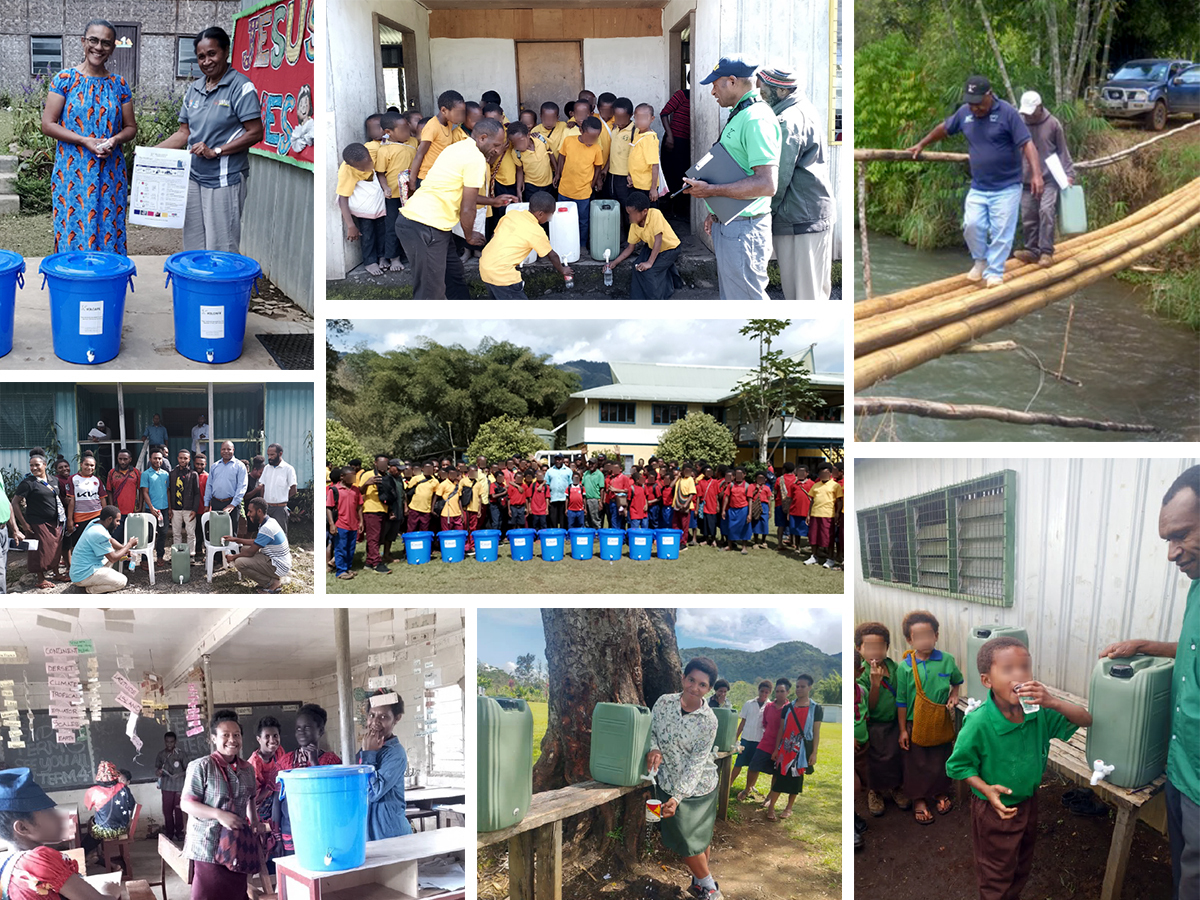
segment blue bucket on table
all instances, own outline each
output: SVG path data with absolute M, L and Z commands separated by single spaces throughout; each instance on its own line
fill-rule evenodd
M 587 560 L 593 557 L 596 529 L 586 528 L 573 528 L 568 531 L 570 541 L 572 558 L 576 560 Z
M 538 537 L 541 548 L 541 556 L 544 561 L 561 561 L 564 556 L 566 533 L 565 529 L 551 528 L 538 530 Z
M 319 872 L 343 871 L 363 865 L 366 857 L 368 794 L 369 778 L 375 771 L 373 766 L 333 765 L 294 769 L 278 773 L 276 779 L 281 782 L 280 799 L 287 802 L 296 855 L 302 869 Z
M 677 560 L 679 556 L 680 542 L 683 532 L 679 529 L 657 529 L 654 533 L 657 544 L 657 555 L 659 559 L 672 560 Z
M 466 530 L 448 530 L 437 533 L 443 562 L 452 563 L 462 562 L 464 558 L 467 534 Z
M 614 561 L 620 559 L 625 536 L 625 532 L 621 529 L 603 528 L 599 530 L 600 544 L 600 556 L 602 560 Z
M 25 261 L 19 254 L 5 250 L 0 250 L 0 358 L 12 351 L 13 343 L 15 308 L 15 295 L 17 286 L 24 288 L 23 274 L 26 268 Z
M 497 561 L 501 531 L 488 529 L 475 531 L 473 535 L 475 546 L 475 559 L 479 562 L 490 562 Z
M 650 560 L 654 542 L 654 531 L 647 529 L 635 529 L 628 532 L 629 556 L 631 560 L 640 561 Z
M 173 296 L 175 343 L 176 351 L 188 359 L 215 364 L 233 362 L 241 356 L 251 295 L 256 281 L 261 274 L 261 266 L 254 260 L 236 253 L 213 251 L 185 251 L 171 256 L 165 261 L 166 285 L 174 283 Z
M 400 535 L 404 542 L 406 557 L 409 565 L 420 565 L 430 562 L 432 547 L 433 533 L 428 531 L 420 531 Z
M 132 291 L 136 267 L 128 257 L 106 252 L 64 252 L 45 257 L 38 268 L 43 277 L 43 290 L 49 285 L 52 337 L 54 354 L 65 361 L 84 365 L 105 363 L 116 357 L 120 349 L 127 286 Z
M 531 561 L 533 557 L 533 546 L 536 530 L 528 528 L 510 529 L 507 534 L 512 561 Z

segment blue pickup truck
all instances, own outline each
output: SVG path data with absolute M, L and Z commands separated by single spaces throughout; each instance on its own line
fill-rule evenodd
M 1105 118 L 1122 119 L 1142 118 L 1148 129 L 1160 131 L 1165 128 L 1169 116 L 1184 114 L 1200 116 L 1200 67 L 1189 60 L 1169 59 L 1146 59 L 1127 62 L 1099 89 L 1098 110 Z

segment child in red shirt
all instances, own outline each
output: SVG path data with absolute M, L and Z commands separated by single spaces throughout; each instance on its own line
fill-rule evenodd
M 646 529 L 647 525 L 649 498 L 649 489 L 645 484 L 645 476 L 639 471 L 633 478 L 634 485 L 629 490 L 629 501 L 628 512 L 630 521 L 629 529 Z
M 333 540 L 336 577 L 345 580 L 353 578 L 355 574 L 349 571 L 354 556 L 358 532 L 364 528 L 362 514 L 363 497 L 355 483 L 355 471 L 351 466 L 331 471 L 331 483 L 327 491 L 327 519 L 329 532 Z
M 758 519 L 751 518 L 752 546 L 767 550 L 766 537 L 769 532 L 770 518 L 770 504 L 772 493 L 770 486 L 766 482 L 766 475 L 763 471 L 756 475 L 754 488 L 751 497 L 751 504 L 756 498 L 760 503 L 760 510 Z
M 711 547 L 716 545 L 717 524 L 720 520 L 721 488 L 726 471 L 724 466 L 718 468 L 714 477 L 712 467 L 706 468 L 705 473 L 705 479 L 700 490 L 703 506 L 703 514 L 701 520 L 701 539 Z
M 609 495 L 609 502 L 608 506 L 610 527 L 622 529 L 627 528 L 628 512 L 628 494 L 633 481 L 614 463 L 613 472 L 606 481 L 606 485 Z
M 745 481 L 745 470 L 739 467 L 734 470 L 734 480 L 728 487 L 723 503 L 723 517 L 727 520 L 726 529 L 727 544 L 722 550 L 740 550 L 744 554 L 749 553 L 745 547 L 739 548 L 738 543 L 743 542 L 749 544 L 752 538 L 748 507 L 754 491 L 754 486 Z
M 509 528 L 522 528 L 526 527 L 529 499 L 529 488 L 521 480 L 514 480 L 508 483 L 507 489 L 509 516 Z
M 585 496 L 579 472 L 574 472 L 572 479 L 572 483 L 567 489 L 567 528 L 581 528 L 585 526 L 586 511 Z
M 789 533 L 794 536 L 794 549 L 800 550 L 800 538 L 808 539 L 808 528 L 807 519 L 811 504 L 811 498 L 808 493 L 815 484 L 808 476 L 808 469 L 804 466 L 798 466 L 788 510 L 789 518 Z
M 539 530 L 546 528 L 547 523 L 550 488 L 544 481 L 543 475 L 539 470 L 536 482 L 532 482 L 532 476 L 526 475 L 526 486 L 530 492 L 529 519 L 529 527 Z

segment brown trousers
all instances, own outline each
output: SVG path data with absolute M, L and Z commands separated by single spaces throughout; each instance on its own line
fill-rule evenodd
M 971 793 L 972 836 L 979 893 L 979 900 L 1017 900 L 1029 877 L 1032 866 L 1037 827 L 1038 799 L 1036 795 L 1016 805 L 1017 815 L 1007 820 L 1001 818 L 988 802 Z
M 895 718 L 881 722 L 868 722 L 867 768 L 868 772 L 867 790 L 886 793 L 900 787 L 903 780 L 903 762 L 899 745 L 899 723 Z

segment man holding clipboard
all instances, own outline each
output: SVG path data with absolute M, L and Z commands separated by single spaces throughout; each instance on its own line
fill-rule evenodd
M 700 84 L 712 84 L 711 93 L 722 108 L 733 108 L 716 145 L 689 170 L 683 191 L 706 201 L 709 212 L 704 224 L 705 233 L 712 237 L 718 269 L 720 299 L 767 299 L 767 264 L 772 252 L 770 205 L 776 190 L 782 133 L 773 109 L 760 99 L 754 80 L 758 67 L 736 57 L 723 57 Z

